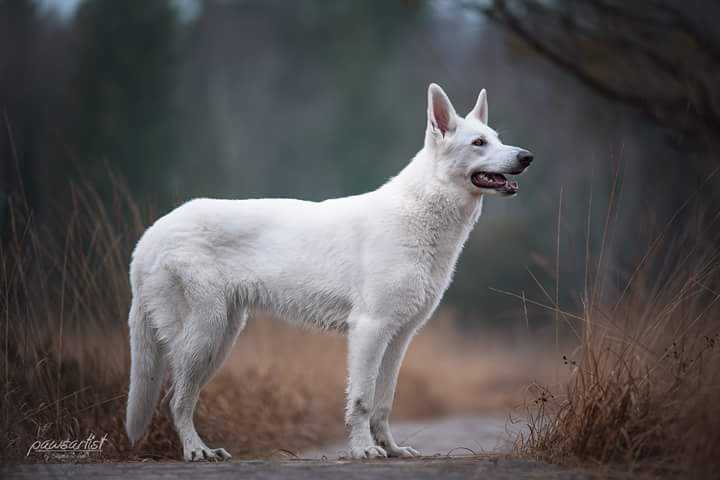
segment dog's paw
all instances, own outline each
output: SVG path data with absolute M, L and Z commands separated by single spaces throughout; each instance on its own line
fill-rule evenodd
M 382 448 L 378 446 L 370 446 L 366 447 L 352 447 L 350 453 L 352 458 L 357 459 L 387 458 L 388 456 L 387 452 Z
M 189 462 L 206 461 L 221 461 L 228 460 L 232 458 L 230 454 L 225 449 L 221 448 L 212 449 L 203 445 L 189 448 L 184 451 L 184 459 Z
M 409 458 L 420 457 L 421 453 L 417 450 L 411 447 L 406 447 L 399 446 L 392 448 L 386 448 L 387 456 L 392 457 Z

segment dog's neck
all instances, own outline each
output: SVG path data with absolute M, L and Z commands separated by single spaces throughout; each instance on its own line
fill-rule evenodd
M 433 162 L 439 161 L 423 148 L 401 172 L 378 191 L 400 219 L 409 237 L 404 241 L 404 245 L 415 248 L 420 264 L 429 268 L 436 288 L 443 290 L 447 287 L 461 250 L 481 213 L 482 205 L 482 195 L 475 196 L 447 179 L 438 178 Z
M 398 195 L 406 202 L 420 206 L 426 213 L 437 218 L 439 224 L 446 224 L 454 222 L 470 226 L 474 225 L 481 213 L 483 200 L 482 195 L 475 195 L 458 186 L 451 181 L 438 176 L 437 162 L 440 161 L 435 155 L 431 148 L 425 146 L 401 172 L 390 180 L 383 188 L 389 190 Z

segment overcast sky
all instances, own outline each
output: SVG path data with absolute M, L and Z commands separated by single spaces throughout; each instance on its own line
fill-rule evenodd
M 72 15 L 83 0 L 35 0 L 36 3 L 46 10 L 53 10 L 60 14 L 61 16 L 66 18 Z M 195 16 L 201 7 L 200 0 L 172 0 L 175 4 L 179 6 L 182 16 L 188 18 Z

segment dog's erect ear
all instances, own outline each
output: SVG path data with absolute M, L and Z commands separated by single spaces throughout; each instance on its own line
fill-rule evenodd
M 484 124 L 488 124 L 488 107 L 486 90 L 482 89 L 478 97 L 475 107 L 468 113 L 466 117 L 467 119 L 474 118 L 480 121 Z
M 434 83 L 429 85 L 428 94 L 428 120 L 431 128 L 435 131 L 441 133 L 443 137 L 449 132 L 453 132 L 457 125 L 457 115 L 449 99 L 441 87 Z

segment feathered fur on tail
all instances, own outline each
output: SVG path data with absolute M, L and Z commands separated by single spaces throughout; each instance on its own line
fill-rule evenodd
M 131 369 L 126 418 L 126 430 L 131 443 L 134 444 L 145 432 L 152 417 L 159 396 L 165 369 L 161 350 L 154 331 L 135 297 L 130 308 L 129 319 L 131 355 Z

